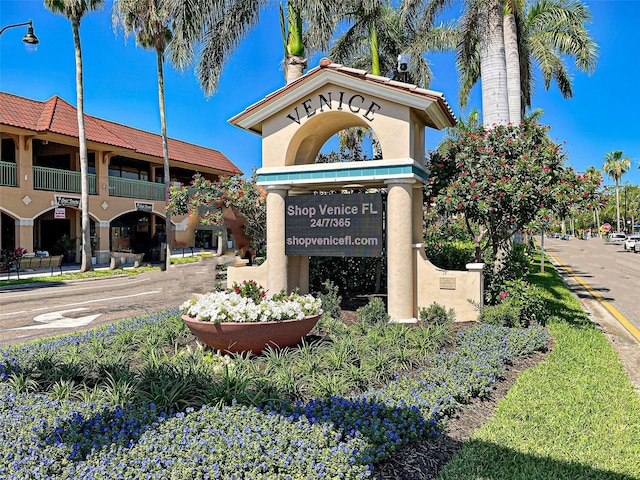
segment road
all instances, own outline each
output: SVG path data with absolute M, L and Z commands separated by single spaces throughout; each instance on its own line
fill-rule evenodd
M 622 244 L 609 243 L 600 238 L 593 238 L 586 240 L 572 239 L 568 241 L 544 238 L 545 251 L 593 321 L 599 325 L 613 346 L 624 365 L 630 378 L 640 393 L 640 253 L 625 251 Z
M 197 263 L 171 266 L 169 272 L 155 271 L 145 272 L 135 276 L 124 275 L 104 278 L 29 285 L 21 288 L 0 288 L 0 347 L 25 342 L 31 340 L 93 327 L 136 315 L 153 313 L 178 306 L 193 294 L 214 290 L 216 261 L 210 258 Z
M 635 328 L 640 329 L 640 253 L 625 251 L 622 244 L 614 244 L 606 242 L 598 237 L 587 240 L 572 239 L 568 241 L 557 239 L 551 239 L 545 238 L 545 251 L 555 256 L 565 265 L 571 268 L 574 273 L 583 279 L 608 302 L 624 315 Z M 578 296 L 588 295 L 584 292 Z

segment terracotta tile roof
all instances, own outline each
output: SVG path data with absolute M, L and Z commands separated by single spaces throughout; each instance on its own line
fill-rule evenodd
M 367 82 L 380 84 L 400 90 L 426 97 L 440 104 L 443 109 L 448 115 L 454 125 L 456 121 L 455 115 L 450 107 L 443 94 L 439 92 L 427 89 L 421 88 L 413 84 L 406 83 L 393 80 L 387 77 L 379 76 L 371 74 L 366 71 L 343 66 L 344 65 L 333 63 L 327 59 L 322 59 L 316 69 L 319 71 L 323 69 L 327 69 L 358 78 Z
M 331 60 L 325 58 L 320 61 L 318 66 L 310 70 L 301 77 L 271 93 L 261 100 L 248 107 L 242 112 L 233 117 L 229 122 L 232 123 L 282 96 L 288 92 L 307 82 L 324 70 L 330 70 L 348 76 L 360 79 L 366 82 L 383 85 L 389 88 L 428 98 L 439 105 L 448 119 L 451 125 L 455 125 L 457 121 L 455 115 L 450 107 L 443 94 L 439 92 L 421 88 L 413 84 L 401 82 L 384 77 L 371 74 L 366 71 L 349 67 L 331 62 Z
M 48 132 L 78 138 L 77 108 L 55 95 L 45 102 L 36 101 L 4 92 L 0 92 L 0 125 L 6 125 L 44 133 Z M 130 150 L 142 154 L 163 159 L 162 136 L 91 116 L 85 113 L 85 134 L 88 141 Z M 171 160 L 191 165 L 211 168 L 228 173 L 242 173 L 242 171 L 223 154 L 216 150 L 169 138 L 168 142 L 169 154 Z

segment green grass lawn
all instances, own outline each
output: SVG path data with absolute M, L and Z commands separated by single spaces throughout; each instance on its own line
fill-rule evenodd
M 443 470 L 440 479 L 537 479 L 613 479 L 617 480 L 640 479 L 640 397 L 627 377 L 621 362 L 603 334 L 587 317 L 576 298 L 569 291 L 551 265 L 547 263 L 544 273 L 531 274 L 530 281 L 544 289 L 551 315 L 547 325 L 555 341 L 554 350 L 547 360 L 520 375 L 516 383 L 499 405 L 493 419 L 476 432 L 465 446 Z

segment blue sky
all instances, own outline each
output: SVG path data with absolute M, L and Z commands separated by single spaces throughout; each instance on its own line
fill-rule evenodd
M 574 99 L 564 100 L 554 84 L 547 92 L 540 80 L 536 84 L 533 107 L 545 111 L 541 122 L 551 126 L 550 136 L 559 143 L 566 142 L 567 164 L 582 172 L 591 165 L 601 169 L 605 153 L 619 149 L 632 160 L 632 170 L 623 177 L 623 183 L 640 185 L 640 124 L 637 120 L 640 109 L 640 0 L 586 0 L 594 17 L 590 29 L 601 49 L 598 64 L 592 77 L 579 71 L 574 73 Z M 284 73 L 281 65 L 282 49 L 277 13 L 273 10 L 262 14 L 260 24 L 244 42 L 225 67 L 218 92 L 209 98 L 204 95 L 192 70 L 181 73 L 166 65 L 165 76 L 168 133 L 170 137 L 220 150 L 247 174 L 261 162 L 261 143 L 259 137 L 226 123 L 229 119 L 284 84 Z M 81 26 L 83 56 L 85 113 L 155 133 L 160 133 L 155 53 L 136 47 L 133 38 L 125 40 L 122 32 L 114 34 L 111 19 L 111 1 L 107 0 L 105 10 L 87 15 Z M 0 90 L 38 100 L 45 100 L 56 94 L 72 104 L 76 105 L 74 50 L 70 24 L 66 18 L 49 12 L 40 0 L 0 0 L 0 27 L 33 19 L 35 33 L 41 41 L 37 53 L 26 53 L 21 41 L 27 27 L 11 28 L 0 36 Z M 462 111 L 458 104 L 458 82 L 452 55 L 439 54 L 428 56 L 434 75 L 430 89 L 443 92 L 456 115 L 465 115 L 471 107 L 480 109 L 480 91 L 475 87 L 468 109 Z M 442 132 L 427 130 L 427 147 L 434 148 L 442 136 Z M 310 68 L 317 65 L 320 55 L 309 59 Z M 605 185 L 613 182 L 605 177 Z

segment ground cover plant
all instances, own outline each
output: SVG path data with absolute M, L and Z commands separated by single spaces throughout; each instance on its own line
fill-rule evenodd
M 259 356 L 224 356 L 197 343 L 181 322 L 177 309 L 132 319 L 86 332 L 43 340 L 1 350 L 0 362 L 0 478 L 320 478 L 365 478 L 373 476 L 374 466 L 403 445 L 440 432 L 447 418 L 474 396 L 487 394 L 512 358 L 543 348 L 549 341 L 547 330 L 538 325 L 519 330 L 481 324 L 452 336 L 441 325 L 408 327 L 376 321 L 378 308 L 374 305 L 350 326 L 326 314 L 306 341 L 294 348 L 268 351 Z
M 557 478 L 619 480 L 640 479 L 640 398 L 627 377 L 622 364 L 601 330 L 589 320 L 578 301 L 570 292 L 548 261 L 543 273 L 531 273 L 528 279 L 539 288 L 548 312 L 547 325 L 554 339 L 554 348 L 547 360 L 521 374 L 513 387 L 499 404 L 494 418 L 477 431 L 464 447 L 444 469 L 439 479 L 480 478 L 522 480 L 534 478 L 542 480 Z

